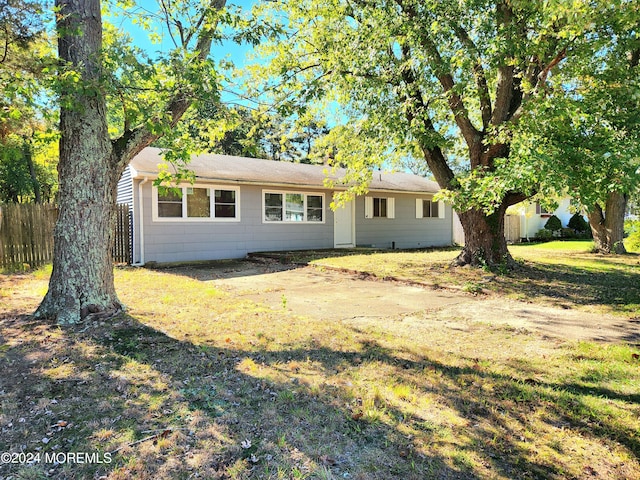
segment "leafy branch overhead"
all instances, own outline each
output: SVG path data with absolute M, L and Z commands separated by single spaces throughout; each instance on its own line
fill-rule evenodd
M 460 213 L 466 237 L 471 230 L 492 230 L 464 217 L 469 211 L 480 217 L 496 214 L 500 219 L 507 207 L 536 194 L 543 179 L 535 160 L 524 168 L 512 150 L 515 128 L 522 137 L 521 124 L 559 88 L 559 73 L 602 53 L 598 23 L 633 14 L 631 2 L 548 1 L 460 0 L 391 0 L 379 2 L 364 0 L 295 0 L 260 3 L 255 11 L 274 27 L 269 41 L 260 47 L 262 56 L 271 60 L 270 65 L 254 66 L 255 75 L 262 79 L 264 89 L 279 102 L 299 103 L 302 110 L 310 101 L 323 103 L 330 111 L 337 111 L 334 120 L 348 140 L 340 140 L 335 132 L 337 146 L 363 139 L 369 152 L 366 159 L 342 158 L 355 170 L 367 169 L 409 157 L 423 161 Z M 483 250 L 503 250 L 501 245 L 494 248 L 489 241 Z

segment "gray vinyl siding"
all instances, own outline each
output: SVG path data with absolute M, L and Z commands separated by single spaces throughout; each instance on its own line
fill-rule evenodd
M 387 198 L 391 197 L 395 198 L 395 218 L 365 218 L 365 200 L 363 196 L 356 199 L 355 219 L 356 241 L 356 246 L 383 248 L 392 248 L 395 241 L 395 248 L 403 249 L 432 247 L 437 246 L 448 246 L 452 244 L 452 210 L 450 205 L 445 204 L 445 218 L 416 218 L 416 198 L 430 198 L 430 195 L 418 196 L 413 194 L 379 193 L 370 192 L 368 196 Z
M 221 222 L 153 221 L 152 212 L 152 187 L 150 182 L 143 186 L 144 214 L 145 262 L 157 262 L 161 263 L 187 261 L 241 258 L 252 252 L 329 248 L 333 248 L 333 214 L 328 206 L 331 199 L 330 192 L 324 190 L 304 189 L 274 189 L 258 186 L 241 185 L 239 198 L 241 222 Z M 263 189 L 274 191 L 286 191 L 325 194 L 324 209 L 325 222 L 320 224 L 308 223 L 280 224 L 263 223 L 262 200 Z
M 129 166 L 127 166 L 120 179 L 117 186 L 117 194 L 116 201 L 118 204 L 127 203 L 132 209 L 133 205 L 133 183 L 131 175 L 131 170 Z
M 250 252 L 334 248 L 334 216 L 329 206 L 332 196 L 329 190 L 308 188 L 291 189 L 287 188 L 246 185 L 232 185 L 239 188 L 240 221 L 231 222 L 153 221 L 152 192 L 152 180 L 143 185 L 144 239 L 144 261 L 163 263 L 188 261 L 242 258 Z M 413 194 L 369 193 L 375 197 L 393 197 L 395 201 L 395 218 L 377 218 L 365 219 L 365 197 L 357 197 L 354 216 L 357 246 L 374 246 L 378 248 L 392 248 L 393 243 L 399 249 L 452 245 L 452 211 L 450 205 L 445 205 L 445 218 L 416 218 L 415 206 L 416 198 L 429 198 L 430 195 L 420 196 Z M 324 223 L 263 223 L 263 190 L 278 192 L 301 192 L 311 194 L 324 193 Z M 123 179 L 122 183 L 134 196 L 134 262 L 141 262 L 140 233 L 140 205 L 138 194 L 140 180 L 134 180 L 132 187 Z

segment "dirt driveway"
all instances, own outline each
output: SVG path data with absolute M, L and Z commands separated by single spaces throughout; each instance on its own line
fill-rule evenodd
M 182 268 L 182 273 L 212 283 L 219 289 L 277 309 L 285 308 L 296 314 L 334 321 L 346 321 L 352 323 L 387 322 L 402 319 L 431 323 L 433 327 L 465 330 L 479 322 L 530 330 L 561 339 L 640 343 L 640 320 L 585 312 L 580 310 L 562 309 L 511 300 L 494 295 L 473 295 L 453 290 L 431 288 L 375 279 L 362 275 L 357 275 L 309 266 L 299 267 L 277 263 L 265 263 L 238 261 L 215 266 Z

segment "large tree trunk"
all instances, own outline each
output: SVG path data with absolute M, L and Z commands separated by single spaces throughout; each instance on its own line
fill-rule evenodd
M 624 237 L 624 218 L 627 201 L 627 195 L 617 192 L 610 192 L 607 197 L 604 212 L 601 206 L 597 204 L 590 209 L 587 213 L 595 245 L 595 250 L 599 253 L 608 254 L 612 253 L 619 254 L 624 254 L 626 251 L 623 241 Z
M 454 261 L 454 265 L 463 265 L 484 266 L 492 268 L 502 265 L 512 267 L 514 262 L 508 250 L 504 230 L 504 223 L 506 208 L 506 203 L 489 216 L 477 208 L 458 214 L 464 231 L 465 245 L 462 251 Z
M 112 259 L 112 238 L 115 221 L 115 199 L 117 182 L 130 159 L 162 134 L 152 131 L 144 124 L 125 132 L 117 139 L 111 140 L 108 134 L 106 101 L 102 86 L 103 76 L 101 60 L 102 48 L 102 32 L 100 0 L 56 0 L 56 10 L 59 54 L 64 71 L 61 77 L 60 141 L 59 182 L 60 210 L 54 234 L 54 266 L 47 293 L 35 315 L 39 317 L 53 318 L 60 324 L 76 323 L 90 315 L 106 318 L 115 315 L 123 308 L 115 292 Z M 226 0 L 210 0 L 209 6 L 193 24 L 199 26 L 198 38 L 194 50 L 197 60 L 204 62 L 209 54 L 217 23 L 210 21 L 211 11 L 224 8 Z M 174 127 L 191 104 L 192 99 L 178 88 L 176 93 L 163 110 L 159 107 L 156 120 L 169 118 L 168 128 Z
M 59 182 L 59 214 L 54 235 L 54 266 L 47 293 L 36 313 L 38 317 L 54 318 L 60 324 L 76 323 L 90 314 L 114 315 L 123 308 L 115 292 L 111 246 L 114 221 L 114 198 L 119 172 L 115 165 L 112 146 L 108 133 L 105 98 L 101 88 L 101 64 L 102 30 L 99 0 L 56 0 L 58 9 L 59 55 L 66 66 L 80 74 L 81 81 L 62 86 L 61 98 Z

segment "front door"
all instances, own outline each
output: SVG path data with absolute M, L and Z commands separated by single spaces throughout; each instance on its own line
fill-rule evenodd
M 334 211 L 334 248 L 347 248 L 355 246 L 355 236 L 354 213 L 355 206 L 354 201 L 350 201 L 343 206 Z

